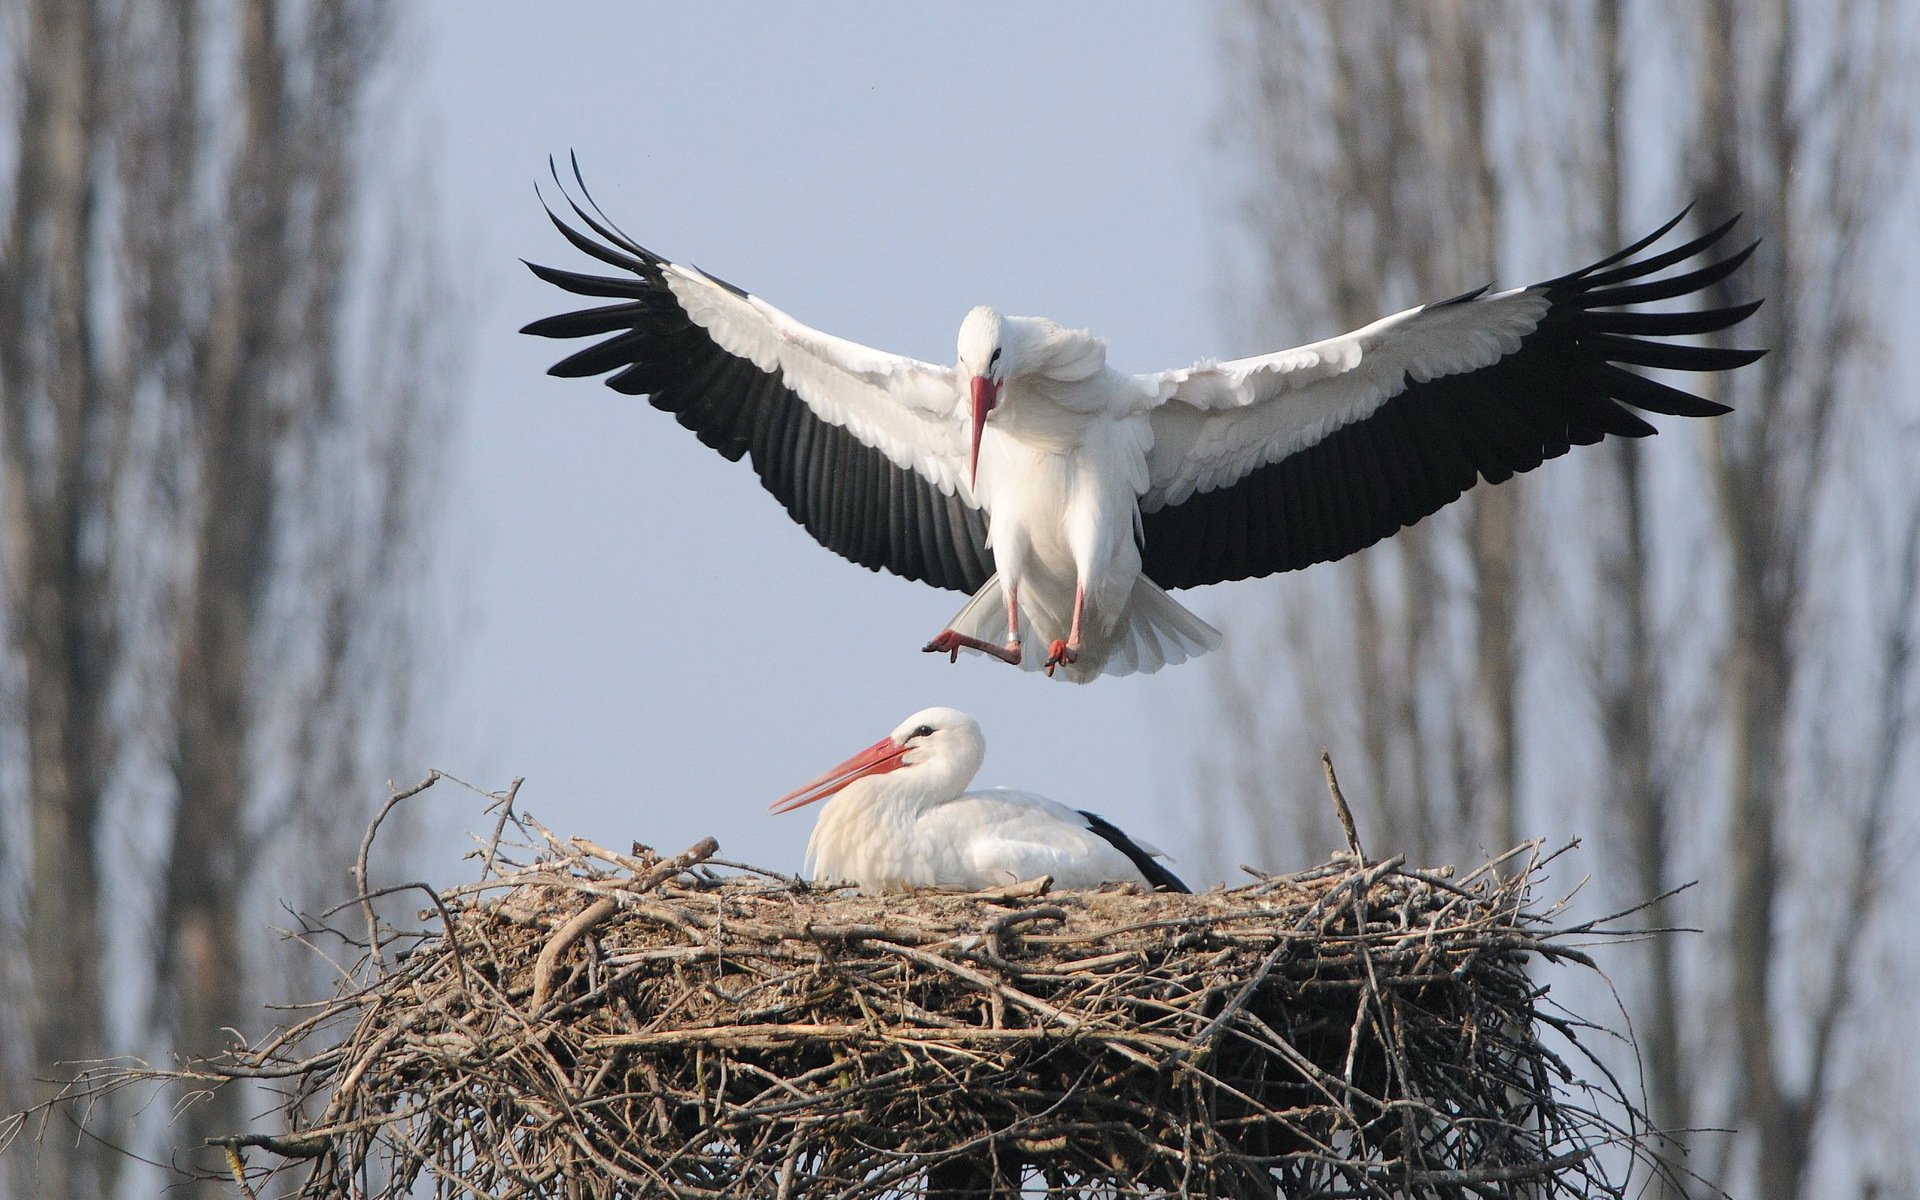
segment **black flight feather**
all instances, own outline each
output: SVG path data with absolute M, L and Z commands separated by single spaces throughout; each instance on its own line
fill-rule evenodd
M 1191 894 L 1191 889 L 1117 827 L 1097 814 L 1084 810 L 1077 810 L 1089 823 L 1090 829 L 1125 854 L 1155 890 L 1187 894 Z

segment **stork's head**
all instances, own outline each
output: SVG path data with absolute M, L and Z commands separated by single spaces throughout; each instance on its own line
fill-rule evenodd
M 1015 347 L 1009 344 L 1011 327 L 994 309 L 979 305 L 968 313 L 961 326 L 958 339 L 958 361 L 960 372 L 969 382 L 972 408 L 970 474 L 970 487 L 977 476 L 979 446 L 985 422 L 999 403 L 1002 389 L 1011 371 Z
M 959 794 L 978 770 L 984 756 L 984 736 L 978 723 L 969 715 L 954 708 L 936 707 L 921 710 L 900 723 L 887 737 L 856 754 L 769 806 L 773 813 L 787 812 L 833 795 L 858 780 L 898 772 L 893 783 L 899 788 L 928 798 L 943 799 Z

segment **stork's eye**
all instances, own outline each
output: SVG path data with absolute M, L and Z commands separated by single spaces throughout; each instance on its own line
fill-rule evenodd
M 998 361 L 1002 352 L 1001 348 L 997 347 L 992 351 L 989 361 L 990 367 Z
M 931 726 L 922 724 L 909 734 L 909 740 L 932 735 L 935 731 Z

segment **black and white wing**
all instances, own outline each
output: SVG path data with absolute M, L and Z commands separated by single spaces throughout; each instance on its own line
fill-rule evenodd
M 1660 274 L 1712 249 L 1733 227 L 1732 221 L 1673 249 L 1630 262 L 1678 224 L 1684 212 L 1648 237 L 1586 269 L 1529 287 L 1489 294 L 1486 289 L 1400 313 L 1339 337 L 1256 358 L 1200 365 L 1142 378 L 1156 393 L 1148 491 L 1142 496 L 1145 574 L 1163 587 L 1176 588 L 1269 574 L 1344 557 L 1410 525 L 1457 498 L 1480 477 L 1493 484 L 1605 435 L 1640 437 L 1657 431 L 1629 408 L 1680 416 L 1717 416 L 1727 407 L 1636 373 L 1628 366 L 1711 372 L 1745 365 L 1765 352 L 1649 340 L 1724 330 L 1749 316 L 1760 301 L 1706 310 L 1616 311 L 1634 305 L 1692 295 L 1723 281 L 1751 255 L 1754 245 L 1674 274 Z
M 821 544 L 856 562 L 945 588 L 975 592 L 993 572 L 984 513 L 974 502 L 967 480 L 967 419 L 951 369 L 872 349 L 807 327 L 762 300 L 694 268 L 662 259 L 568 197 L 583 232 L 548 209 L 556 227 L 575 247 L 625 273 L 607 277 L 527 264 L 539 277 L 570 292 L 615 302 L 534 321 L 522 332 L 554 338 L 609 337 L 555 364 L 549 374 L 588 377 L 613 371 L 608 387 L 647 398 L 731 461 L 748 454 L 764 485 Z

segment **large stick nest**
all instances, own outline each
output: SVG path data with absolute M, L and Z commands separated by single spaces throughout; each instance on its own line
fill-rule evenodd
M 841 1198 L 934 1195 L 1422 1196 L 1623 1195 L 1639 1152 L 1632 1108 L 1594 1060 L 1580 1060 L 1598 1087 L 1569 1069 L 1577 1023 L 1546 1003 L 1543 964 L 1591 962 L 1544 920 L 1528 912 L 1535 846 L 1461 875 L 1342 855 L 1315 869 L 1200 895 L 1041 891 L 865 897 L 754 870 L 715 871 L 710 841 L 670 860 L 557 839 L 531 822 L 542 846 L 526 866 L 506 863 L 489 847 L 487 880 L 435 896 L 436 931 L 374 938 L 358 981 L 295 1030 L 212 1068 L 213 1076 L 278 1078 L 288 1088 L 276 1131 L 232 1138 L 236 1172 L 299 1197 L 738 1196 Z

